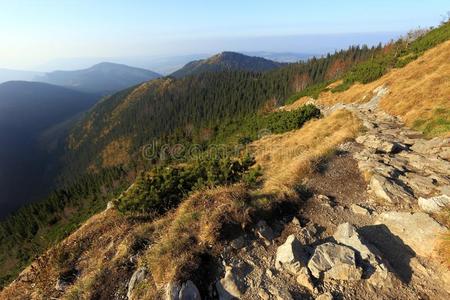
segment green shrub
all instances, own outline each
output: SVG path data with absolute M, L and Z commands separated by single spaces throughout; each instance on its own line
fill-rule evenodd
M 190 192 L 203 187 L 234 183 L 239 181 L 243 176 L 255 162 L 252 157 L 247 156 L 242 159 L 233 159 L 229 157 L 208 157 L 204 156 L 184 166 L 177 166 L 159 167 L 149 172 L 141 174 L 130 189 L 124 193 L 116 200 L 119 211 L 126 213 L 147 213 L 160 214 L 174 207 Z
M 301 107 L 295 110 L 291 111 L 281 111 L 273 113 L 267 116 L 264 121 L 267 126 L 265 127 L 273 133 L 281 133 L 300 128 L 304 123 L 313 118 L 318 118 L 322 115 L 320 111 L 315 105 L 309 104 Z

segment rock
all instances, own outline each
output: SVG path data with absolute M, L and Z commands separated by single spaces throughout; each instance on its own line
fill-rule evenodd
M 265 241 L 266 245 L 270 245 L 275 236 L 272 229 L 270 228 L 264 220 L 262 220 L 257 223 L 256 230 L 257 235 Z
M 107 204 L 106 210 L 114 209 L 116 206 L 114 201 L 109 201 Z
M 294 235 L 289 235 L 285 242 L 285 243 L 278 247 L 276 254 L 275 265 L 276 269 L 281 270 L 286 270 L 294 274 L 298 274 L 300 271 L 302 266 L 304 266 L 305 258 L 305 254 L 301 245 Z
M 333 236 L 335 240 L 341 244 L 348 246 L 353 249 L 359 252 L 361 256 L 361 258 L 366 260 L 370 260 L 375 256 L 369 248 L 364 244 L 362 237 L 358 233 L 353 225 L 349 223 L 343 223 L 338 226 Z
M 333 300 L 333 295 L 331 293 L 327 292 L 323 294 L 322 294 L 315 298 L 315 300 Z
M 312 292 L 314 289 L 314 285 L 311 279 L 311 277 L 308 268 L 304 267 L 302 267 L 298 273 L 297 277 L 296 278 L 297 283 L 302 286 L 305 287 Z
M 378 286 L 383 285 L 390 284 L 393 275 L 388 271 L 388 263 L 383 261 L 380 251 L 375 247 L 366 241 L 358 233 L 355 227 L 349 223 L 343 223 L 338 226 L 333 236 L 336 241 L 355 250 L 360 254 L 361 258 L 369 263 L 373 269 L 371 276 L 369 279 L 371 284 Z
M 270 293 L 274 296 L 270 299 L 283 300 L 294 300 L 289 290 L 286 286 L 274 286 L 273 285 L 269 286 L 269 288 Z
M 318 194 L 317 199 L 322 202 L 321 204 L 329 207 L 333 207 L 334 205 L 333 201 L 327 196 L 325 195 L 319 195 Z
M 448 171 L 450 168 L 450 162 L 446 160 L 442 159 L 437 156 L 429 155 L 426 156 L 415 152 L 402 152 L 398 154 L 403 158 L 407 159 L 410 165 L 416 169 L 419 170 L 430 173 L 436 172 L 444 175 L 448 175 Z
M 444 187 L 443 185 L 440 189 L 440 192 L 445 195 L 450 197 L 450 185 L 446 185 Z
M 316 247 L 313 255 L 308 263 L 308 267 L 314 277 L 319 278 L 323 277 L 325 281 L 332 280 L 360 280 L 363 272 L 356 266 L 355 257 L 355 252 L 349 247 L 328 242 Z
M 270 295 L 262 288 L 258 290 L 258 296 L 263 300 L 268 300 L 270 299 Z
M 330 201 L 330 198 L 328 196 L 324 195 L 319 195 L 318 194 L 317 199 L 321 201 L 328 202 Z
M 416 173 L 413 173 L 409 172 L 402 176 L 399 176 L 399 179 L 405 183 L 410 187 L 414 189 L 415 192 L 419 194 L 423 194 L 427 195 L 432 194 L 437 191 L 438 191 L 438 189 L 436 185 L 437 180 L 433 178 L 430 176 L 423 176 Z
M 191 281 L 189 280 L 182 285 L 179 294 L 179 300 L 201 300 L 200 292 L 199 291 L 195 284 Z
M 351 205 L 351 209 L 355 214 L 359 214 L 363 215 L 368 216 L 370 215 L 370 212 L 365 208 L 357 204 L 353 204 Z
M 423 154 L 438 154 L 444 152 L 448 150 L 450 146 L 450 138 L 442 139 L 444 138 L 442 138 L 437 137 L 430 140 L 420 139 L 416 140 L 414 144 L 410 149 L 414 151 Z
M 318 195 L 316 199 L 320 201 L 322 205 L 330 207 L 334 207 L 335 203 L 330 198 L 330 197 L 323 195 Z
M 375 135 L 364 135 L 356 138 L 356 142 L 364 145 L 367 147 L 374 149 L 379 152 L 388 153 L 397 153 L 406 148 L 405 147 L 399 143 L 394 141 L 382 140 L 379 136 Z
M 243 236 L 240 236 L 240 237 L 231 241 L 230 245 L 233 249 L 238 250 L 244 247 L 245 245 L 245 240 Z
M 378 175 L 373 175 L 369 183 L 371 192 L 373 192 L 377 197 L 390 203 L 400 203 L 401 201 L 412 202 L 413 198 L 410 192 L 406 190 L 403 186 L 398 185 L 392 181 L 382 176 Z
M 138 268 L 133 274 L 128 284 L 128 288 L 127 295 L 128 299 L 131 299 L 133 291 L 137 285 L 139 285 L 145 278 L 147 274 L 147 272 L 146 268 Z
M 301 227 L 301 224 L 298 218 L 297 217 L 293 217 L 292 221 L 291 222 L 294 226 L 298 226 Z
M 376 224 L 385 224 L 392 233 L 397 236 L 419 256 L 431 256 L 435 247 L 439 240 L 441 234 L 445 233 L 446 229 L 425 213 L 421 212 L 415 213 L 390 211 L 392 212 L 385 212 L 379 215 Z
M 437 212 L 441 211 L 446 207 L 450 206 L 450 197 L 446 195 L 442 195 L 438 196 L 429 198 L 424 198 L 420 197 L 418 201 L 418 204 L 420 208 L 426 212 Z
M 438 157 L 445 160 L 450 161 L 450 146 L 443 148 L 437 153 Z
M 176 282 L 170 282 L 166 287 L 166 291 L 165 300 L 179 300 L 179 295 L 181 288 L 181 286 Z
M 221 280 L 216 283 L 216 288 L 218 292 L 219 298 L 221 300 L 231 300 L 236 298 L 240 298 L 243 292 L 245 292 L 246 286 L 233 268 L 229 266 L 225 266 L 225 276 Z

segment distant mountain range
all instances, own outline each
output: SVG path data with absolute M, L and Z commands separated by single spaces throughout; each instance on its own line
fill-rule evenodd
M 264 58 L 270 60 L 283 63 L 293 63 L 307 60 L 315 56 L 321 56 L 319 55 L 305 53 L 285 52 L 273 52 L 259 51 L 257 52 L 243 52 L 243 54 L 251 56 L 255 56 Z
M 179 78 L 189 75 L 193 75 L 206 72 L 216 72 L 226 70 L 244 71 L 263 72 L 275 69 L 282 66 L 284 64 L 259 57 L 249 56 L 235 52 L 222 52 L 207 59 L 192 61 L 179 70 L 171 74 L 172 77 Z
M 0 218 L 25 203 L 34 200 L 39 196 L 43 196 L 50 186 L 51 169 L 56 160 L 56 155 L 49 154 L 45 148 L 40 147 L 39 138 L 44 131 L 54 126 L 70 119 L 91 107 L 96 102 L 97 97 L 62 87 L 36 82 L 13 81 L 0 84 L 0 204 L 2 208 L 0 212 Z
M 71 71 L 56 71 L 48 73 L 42 76 L 36 77 L 34 81 L 44 82 L 56 85 L 64 86 L 73 89 L 85 92 L 104 95 L 124 89 L 142 82 L 161 77 L 161 75 L 152 71 L 120 64 L 111 63 L 107 62 L 103 62 L 86 69 Z
M 18 70 L 14 70 L 10 69 L 0 68 L 0 83 L 1 83 L 14 80 L 21 81 L 31 81 L 37 77 L 42 75 L 45 73 L 39 72 L 28 71 Z

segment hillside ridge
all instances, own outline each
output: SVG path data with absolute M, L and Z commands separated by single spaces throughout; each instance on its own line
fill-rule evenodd
M 190 62 L 180 69 L 171 74 L 172 77 L 179 78 L 190 75 L 197 75 L 206 72 L 218 72 L 227 70 L 257 72 L 262 72 L 275 69 L 284 65 L 284 64 L 273 61 L 260 57 L 246 55 L 236 52 L 228 51 L 224 51 L 209 58 Z

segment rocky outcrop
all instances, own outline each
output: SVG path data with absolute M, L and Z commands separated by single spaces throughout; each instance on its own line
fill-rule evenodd
M 416 203 L 419 197 L 430 197 L 442 194 L 450 184 L 449 176 L 450 164 L 449 158 L 450 148 L 450 138 L 436 138 L 429 140 L 422 138 L 420 133 L 403 127 L 401 121 L 378 110 L 374 107 L 368 109 L 363 105 L 350 105 L 346 108 L 355 111 L 365 124 L 367 132 L 356 139 L 362 149 L 354 154 L 354 158 L 358 161 L 358 167 L 366 176 L 369 182 L 369 192 L 375 198 L 383 200 L 388 203 L 407 207 Z
M 349 247 L 328 242 L 329 243 L 322 244 L 316 247 L 313 255 L 308 263 L 308 267 L 314 277 L 318 278 L 322 278 L 326 281 L 331 280 L 357 280 L 361 279 L 362 273 L 361 269 L 356 266 L 355 251 L 350 248 Z
M 391 232 L 398 237 L 418 255 L 423 256 L 429 256 L 433 254 L 434 249 L 437 244 L 440 235 L 446 232 L 446 229 L 425 213 L 419 212 L 416 213 L 391 211 L 380 214 L 377 220 L 377 223 L 386 225 Z

